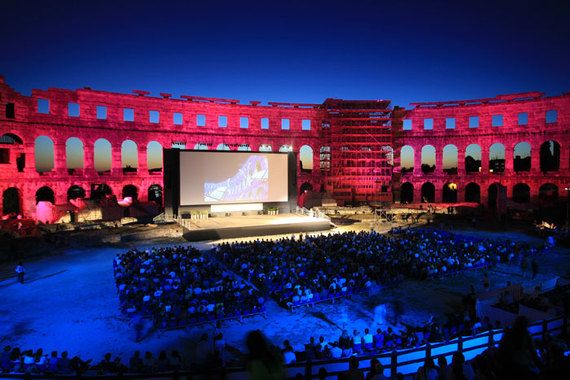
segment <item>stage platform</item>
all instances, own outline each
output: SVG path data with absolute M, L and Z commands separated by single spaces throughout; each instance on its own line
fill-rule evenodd
M 206 219 L 183 219 L 179 220 L 179 224 L 183 227 L 183 237 L 189 241 L 200 241 L 255 236 L 283 234 L 305 232 L 328 230 L 332 227 L 330 220 L 323 218 L 313 217 L 296 214 L 285 214 L 281 215 L 258 215 L 211 217 Z

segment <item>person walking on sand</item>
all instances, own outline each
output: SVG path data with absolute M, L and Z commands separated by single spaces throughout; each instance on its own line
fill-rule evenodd
M 22 264 L 22 262 L 19 262 L 15 269 L 15 271 L 17 274 L 18 282 L 22 284 L 24 283 L 25 269 Z

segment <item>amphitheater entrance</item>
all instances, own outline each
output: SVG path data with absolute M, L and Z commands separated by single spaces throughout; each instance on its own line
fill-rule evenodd
M 3 197 L 2 201 L 3 213 L 4 215 L 13 214 L 17 215 L 21 213 L 20 202 L 20 197 L 19 190 L 14 187 L 10 187 L 3 192 Z
M 91 187 L 91 192 L 90 192 L 92 201 L 93 200 L 101 200 L 112 194 L 113 194 L 112 189 L 107 184 L 103 183 L 101 184 L 92 184 Z
M 558 187 L 555 185 L 551 183 L 547 183 L 542 185 L 539 189 L 539 200 L 546 202 L 554 202 L 558 200 Z
M 123 187 L 122 194 L 122 198 L 131 197 L 133 201 L 136 201 L 138 198 L 138 189 L 133 185 L 126 185 Z
M 480 187 L 478 184 L 474 183 L 469 183 L 465 188 L 465 202 L 469 202 L 480 203 Z
M 499 213 L 503 213 L 506 208 L 506 187 L 498 183 L 494 183 L 488 187 L 488 205 L 489 209 L 495 212 Z
M 73 185 L 68 189 L 67 194 L 67 199 L 68 201 L 74 199 L 81 198 L 85 198 L 86 194 L 84 189 L 81 187 L 77 185 Z
M 45 201 L 49 202 L 53 204 L 55 203 L 55 196 L 54 192 L 51 188 L 47 186 L 44 186 L 37 190 L 36 195 L 36 204 L 40 202 Z
M 149 202 L 153 202 L 161 206 L 162 204 L 163 193 L 162 188 L 159 184 L 154 184 L 149 187 L 148 192 L 148 200 Z
M 456 203 L 457 201 L 457 184 L 453 183 L 447 183 L 443 186 L 442 195 L 442 202 L 447 203 Z
M 518 183 L 520 184 L 516 184 L 513 188 L 513 193 L 512 198 L 513 202 L 520 203 L 529 203 L 530 201 L 530 187 L 527 185 L 523 183 Z
M 427 182 L 422 185 L 421 192 L 421 202 L 424 203 L 434 203 L 435 201 L 435 187 L 433 183 Z
M 413 186 L 410 182 L 406 182 L 401 185 L 400 194 L 400 200 L 402 204 L 406 204 L 411 203 L 413 202 L 414 190 Z
M 558 142 L 550 140 L 543 143 L 540 147 L 540 168 L 541 172 L 558 171 L 560 167 L 560 145 Z

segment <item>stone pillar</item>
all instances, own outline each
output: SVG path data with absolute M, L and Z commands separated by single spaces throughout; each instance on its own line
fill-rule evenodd
M 505 145 L 505 171 L 503 171 L 507 174 L 512 174 L 514 170 L 514 147 L 510 145 Z
M 55 142 L 54 145 L 54 171 L 60 174 L 66 174 L 67 167 L 66 158 L 66 143 Z
M 435 203 L 441 203 L 442 201 L 443 190 L 443 186 L 438 186 L 438 183 L 440 182 L 434 182 L 435 192 Z
M 86 142 L 84 146 L 84 166 L 83 170 L 85 175 L 94 175 L 95 173 L 94 156 L 94 147 L 92 143 L 93 142 Z
M 414 185 L 413 194 L 414 192 L 413 198 L 413 202 L 416 203 L 421 203 L 422 200 L 421 195 L 421 184 L 412 184 Z
M 147 152 L 146 147 L 144 148 L 139 148 L 137 153 L 138 161 L 138 167 L 137 172 L 144 175 L 148 174 L 148 173 Z
M 121 152 L 121 148 L 119 145 L 118 147 L 112 146 L 111 151 L 111 171 L 112 175 L 122 175 L 122 165 Z
M 489 147 L 481 147 L 481 173 L 488 173 L 489 171 Z
M 570 147 L 568 146 L 561 145 L 560 148 L 560 171 L 568 170 L 570 166 Z
M 439 176 L 443 175 L 443 149 L 436 148 L 435 155 L 435 169 L 434 174 L 438 175 Z
M 537 146 L 531 146 L 531 172 L 538 173 L 540 170 L 540 146 L 538 143 Z
M 413 147 L 414 151 L 414 164 L 413 173 L 415 176 L 419 176 L 423 175 L 423 173 L 421 169 L 421 149 L 416 149 L 416 147 Z
M 457 172 L 459 177 L 466 175 L 465 164 L 465 149 L 462 149 L 458 148 L 457 157 Z

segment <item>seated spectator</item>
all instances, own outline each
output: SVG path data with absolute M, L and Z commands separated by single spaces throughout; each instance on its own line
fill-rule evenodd
M 296 356 L 294 351 L 293 348 L 288 340 L 284 340 L 284 347 L 282 351 L 284 363 L 286 365 L 288 365 L 296 362 Z
M 140 356 L 140 351 L 136 350 L 131 358 L 130 357 L 129 364 L 129 368 L 130 372 L 137 373 L 139 373 L 143 371 L 143 361 L 141 357 Z

